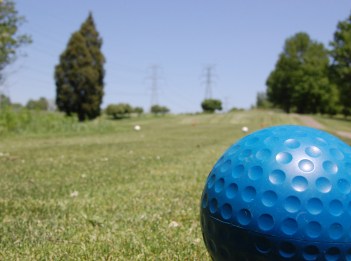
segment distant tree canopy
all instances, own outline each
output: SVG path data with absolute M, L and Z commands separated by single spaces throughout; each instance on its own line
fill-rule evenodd
M 156 115 L 161 114 L 163 115 L 168 113 L 170 112 L 169 108 L 165 107 L 167 106 L 153 105 L 150 110 L 151 112 L 152 113 Z
M 69 116 L 73 114 L 77 114 L 79 121 L 91 120 L 99 116 L 101 112 L 100 108 L 104 92 L 103 91 L 104 67 L 105 59 L 101 51 L 102 41 L 96 29 L 92 14 L 90 13 L 88 17 L 81 27 L 80 30 L 72 34 L 65 51 L 61 54 L 59 63 L 55 69 L 56 95 L 56 103 L 59 110 L 64 112 Z
M 3 94 L 0 94 L 0 109 L 3 109 L 7 107 L 11 106 L 11 101 L 9 97 Z
M 26 105 L 26 108 L 32 110 L 36 110 L 47 111 L 49 108 L 49 103 L 47 99 L 43 97 L 42 97 L 37 100 L 29 100 Z
M 233 107 L 229 109 L 229 112 L 241 112 L 246 110 L 243 108 Z
M 142 115 L 144 111 L 142 107 L 135 107 L 134 109 L 133 107 L 133 112 L 139 115 L 140 117 L 141 113 Z
M 272 106 L 272 105 L 268 100 L 267 93 L 265 92 L 258 92 L 256 98 L 256 108 L 265 109 L 271 108 Z
M 129 117 L 133 110 L 132 106 L 126 103 L 121 103 L 117 104 L 112 104 L 108 105 L 105 111 L 105 113 L 115 119 L 120 119 L 124 118 Z
M 8 64 L 12 63 L 16 59 L 17 55 L 17 50 L 22 46 L 31 43 L 31 37 L 25 34 L 18 34 L 19 27 L 23 24 L 24 20 L 24 16 L 19 16 L 17 11 L 15 5 L 14 1 L 10 0 L 4 0 L 0 2 L 0 82 L 4 80 L 4 75 L 3 71 Z
M 329 81 L 328 74 L 329 59 L 328 58 L 328 51 L 324 48 L 323 44 L 311 40 L 308 34 L 304 33 L 298 33 L 286 40 L 283 52 L 281 53 L 274 69 L 269 76 L 267 80 L 267 92 L 269 101 L 274 105 L 282 109 L 288 113 L 293 110 L 299 113 L 333 113 L 338 101 L 338 93 L 336 87 Z
M 331 43 L 332 49 L 330 53 L 332 58 L 332 63 L 330 67 L 330 75 L 333 82 L 337 84 L 340 95 L 340 102 L 342 106 L 342 110 L 345 116 L 350 115 L 351 113 L 351 13 L 350 16 L 345 20 L 338 23 L 336 32 L 334 34 L 334 39 Z
M 205 99 L 201 104 L 201 106 L 204 112 L 209 113 L 213 113 L 217 110 L 222 110 L 222 102 L 220 100 L 216 99 Z
M 15 110 L 19 110 L 23 108 L 22 104 L 18 103 L 13 103 L 9 97 L 4 94 L 0 94 L 0 111 L 6 109 Z

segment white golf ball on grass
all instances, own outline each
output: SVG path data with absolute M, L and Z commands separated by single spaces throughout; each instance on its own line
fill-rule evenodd
M 248 127 L 244 126 L 243 128 L 242 126 L 242 132 L 247 133 L 249 131 Z

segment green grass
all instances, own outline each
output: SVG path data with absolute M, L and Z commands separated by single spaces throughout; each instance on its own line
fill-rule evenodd
M 324 125 L 327 126 L 328 131 L 336 131 L 336 130 L 340 131 L 344 131 L 351 132 L 351 122 L 350 118 L 345 118 L 342 116 L 337 116 L 330 118 L 332 117 L 324 116 L 315 116 L 316 121 L 317 120 Z
M 146 117 L 115 121 L 104 119 L 88 123 L 74 124 L 65 130 L 60 127 L 49 129 L 30 129 L 0 138 L 0 259 L 5 260 L 203 260 L 209 260 L 202 238 L 199 217 L 199 203 L 202 191 L 207 175 L 218 158 L 229 146 L 244 135 L 241 131 L 242 126 L 248 126 L 251 131 L 277 124 L 298 124 L 297 118 L 284 114 L 255 111 L 215 115 L 185 115 L 161 117 Z M 141 132 L 132 131 L 135 124 L 141 124 Z
M 70 135 L 78 132 L 81 133 L 101 133 L 119 130 L 120 126 L 113 123 L 113 120 L 107 120 L 103 117 L 97 119 L 86 123 L 82 124 L 77 121 L 77 117 L 65 117 L 62 113 L 52 112 L 45 112 L 22 109 L 16 111 L 10 108 L 0 109 L 0 136 L 27 135 L 38 135 L 42 136 L 55 135 Z

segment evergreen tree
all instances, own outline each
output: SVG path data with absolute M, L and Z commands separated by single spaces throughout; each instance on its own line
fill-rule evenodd
M 59 110 L 64 112 L 68 115 L 77 114 L 79 121 L 90 120 L 95 118 L 100 115 L 101 111 L 100 106 L 102 102 L 103 92 L 103 86 L 104 70 L 103 65 L 105 61 L 103 55 L 100 50 L 102 42 L 96 29 L 93 19 L 92 14 L 91 13 L 83 24 L 78 32 L 73 33 L 70 39 L 66 49 L 60 56 L 60 62 L 55 69 L 55 78 L 57 90 L 56 101 Z
M 274 71 L 272 71 L 267 80 L 267 92 L 269 100 L 276 106 L 288 113 L 293 109 L 300 113 L 331 113 L 335 107 L 337 102 L 337 91 L 334 85 L 329 82 L 328 75 L 328 66 L 329 64 L 328 53 L 322 44 L 311 40 L 307 33 L 298 33 L 285 41 L 284 51 L 280 55 Z
M 95 111 L 92 111 L 94 118 L 100 115 L 101 111 L 100 106 L 101 105 L 104 93 L 103 91 L 104 81 L 103 83 L 105 73 L 104 68 L 105 58 L 101 51 L 102 44 L 102 40 L 99 35 L 96 29 L 95 23 L 93 18 L 92 13 L 89 13 L 88 17 L 82 25 L 79 32 L 83 35 L 86 42 L 86 45 L 92 57 L 93 61 L 92 65 L 97 74 L 97 79 L 95 88 L 96 92 L 95 93 L 96 102 L 100 105 L 95 107 Z
M 334 39 L 331 43 L 332 48 L 331 55 L 333 59 L 332 64 L 330 68 L 331 76 L 332 81 L 336 83 L 338 86 L 340 94 L 340 102 L 343 107 L 343 112 L 345 116 L 350 115 L 351 113 L 351 14 L 346 20 L 338 23 L 336 32 L 334 34 Z

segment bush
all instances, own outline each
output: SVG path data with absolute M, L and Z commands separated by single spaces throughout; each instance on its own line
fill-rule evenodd
M 88 133 L 92 132 L 96 133 L 97 132 L 101 133 L 114 130 L 119 127 L 109 121 L 103 120 L 102 118 L 98 118 L 92 121 L 82 123 L 77 121 L 75 115 L 71 117 L 65 116 L 64 113 L 58 112 L 39 111 L 33 110 L 29 110 L 25 108 L 20 109 L 16 109 L 11 106 L 6 109 L 0 109 L 0 138 L 9 135 L 36 135 L 69 134 Z
M 3 109 L 10 106 L 11 105 L 11 101 L 10 98 L 3 94 L 0 94 L 0 109 Z
M 163 115 L 169 113 L 170 111 L 166 106 L 154 105 L 151 108 L 151 113 L 156 114 L 154 115 L 161 114 Z
M 26 106 L 27 109 L 34 110 L 38 110 L 47 111 L 49 107 L 49 103 L 47 99 L 43 97 L 42 97 L 38 100 L 29 100 Z
M 120 119 L 128 117 L 130 117 L 130 112 L 131 114 L 133 110 L 132 108 L 129 104 L 125 103 L 121 103 L 117 104 L 112 104 L 108 105 L 105 111 L 108 116 L 110 116 L 115 119 Z
M 143 114 L 144 111 L 142 107 L 136 107 L 134 108 L 133 109 L 133 113 L 139 114 L 138 115 L 139 117 L 142 113 Z
M 220 100 L 214 99 L 205 99 L 201 104 L 203 111 L 209 113 L 214 113 L 214 111 L 218 110 L 222 110 L 222 102 Z
M 0 109 L 0 133 L 14 132 L 18 132 L 24 129 L 31 122 L 32 118 L 32 116 L 28 110 L 23 109 L 15 110 L 9 106 Z
M 243 110 L 245 109 L 241 108 L 234 107 L 230 109 L 229 112 L 238 112 L 245 111 Z

